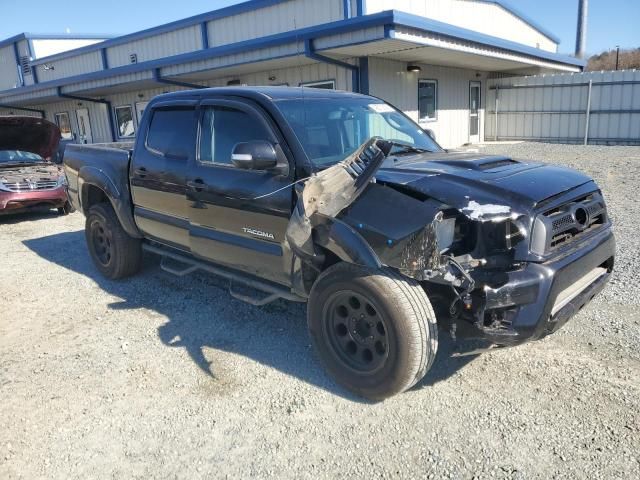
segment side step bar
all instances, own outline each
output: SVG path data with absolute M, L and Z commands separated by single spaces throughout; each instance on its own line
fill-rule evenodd
M 276 284 L 251 277 L 241 273 L 237 273 L 223 267 L 219 267 L 166 249 L 145 243 L 142 246 L 143 250 L 156 254 L 162 257 L 160 266 L 165 271 L 174 275 L 183 276 L 194 272 L 198 270 L 202 270 L 227 279 L 229 280 L 229 291 L 232 296 L 237 299 L 251 304 L 257 306 L 268 304 L 280 298 L 291 301 L 300 302 L 306 302 L 305 298 L 296 295 L 285 288 Z M 259 299 L 240 293 L 233 289 L 234 283 L 240 284 L 265 294 L 265 297 Z M 166 259 L 170 259 L 185 266 L 181 269 L 175 268 L 167 264 Z

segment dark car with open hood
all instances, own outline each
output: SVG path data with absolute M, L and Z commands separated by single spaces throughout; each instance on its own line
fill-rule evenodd
M 425 375 L 436 357 L 439 330 L 481 338 L 493 346 L 514 346 L 552 334 L 605 287 L 614 266 L 615 242 L 603 194 L 591 178 L 575 170 L 505 157 L 448 152 L 408 117 L 380 99 L 351 93 L 303 88 L 254 87 L 206 89 L 171 93 L 154 98 L 145 110 L 135 144 L 69 145 L 64 156 L 71 202 L 86 215 L 86 243 L 97 269 L 110 279 L 121 278 L 139 271 L 143 249 L 160 255 L 162 269 L 180 276 L 201 269 L 227 278 L 232 296 L 259 306 L 279 298 L 308 302 L 307 320 L 312 342 L 325 366 L 338 382 L 360 395 L 378 400 L 408 389 Z
M 44 119 L 24 116 L 0 116 L 0 214 L 24 212 L 35 208 L 56 208 L 60 214 L 68 214 L 72 208 L 68 201 L 66 179 L 63 168 L 52 161 L 57 153 L 60 140 L 60 131 L 56 125 Z

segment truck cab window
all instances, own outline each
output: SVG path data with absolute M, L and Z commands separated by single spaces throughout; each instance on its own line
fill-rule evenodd
M 237 143 L 259 140 L 270 140 L 271 136 L 260 120 L 253 115 L 241 110 L 224 106 L 207 107 L 203 114 L 199 154 L 199 161 L 206 164 L 215 164 L 232 165 L 231 158 L 232 150 Z
M 149 129 L 146 142 L 147 148 L 155 153 L 168 157 L 183 159 L 187 158 L 195 143 L 195 118 L 194 109 L 190 107 L 164 108 L 154 110 Z

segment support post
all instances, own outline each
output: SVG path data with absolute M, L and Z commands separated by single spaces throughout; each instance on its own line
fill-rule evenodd
M 592 88 L 593 81 L 591 78 L 589 81 L 588 87 L 587 104 L 585 114 L 585 126 L 584 141 L 584 145 L 588 144 L 591 108 Z
M 498 129 L 499 121 L 498 123 L 499 103 L 499 87 L 500 86 L 496 85 L 495 90 L 495 101 L 494 128 L 494 141 L 498 141 Z

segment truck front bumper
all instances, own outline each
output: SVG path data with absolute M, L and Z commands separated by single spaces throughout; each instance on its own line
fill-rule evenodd
M 610 277 L 613 268 L 615 253 L 615 240 L 611 229 L 606 229 L 576 248 L 570 253 L 546 263 L 528 263 L 520 270 L 505 273 L 498 286 L 492 287 L 484 287 L 484 308 L 476 325 L 481 337 L 495 344 L 509 346 L 539 339 L 560 329 L 567 321 L 587 304 L 603 289 Z

